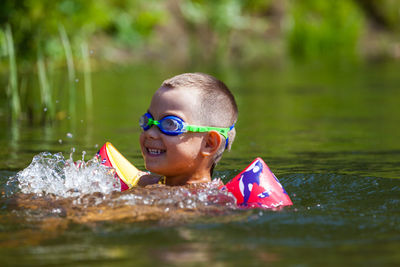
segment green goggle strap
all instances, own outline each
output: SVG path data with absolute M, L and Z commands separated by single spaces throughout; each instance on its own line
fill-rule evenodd
M 230 131 L 230 128 L 226 128 L 212 127 L 202 126 L 186 125 L 185 128 L 187 131 L 194 132 L 203 132 L 216 131 L 222 135 L 226 140 L 228 136 L 228 132 Z

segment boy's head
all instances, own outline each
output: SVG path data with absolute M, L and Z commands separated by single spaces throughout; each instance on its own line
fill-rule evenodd
M 168 184 L 183 184 L 195 182 L 209 181 L 215 164 L 219 161 L 225 149 L 230 149 L 236 132 L 233 126 L 237 119 L 237 107 L 234 97 L 224 83 L 209 75 L 198 73 L 185 73 L 164 81 L 153 97 L 147 115 L 143 118 L 146 126 L 139 139 L 147 170 L 166 176 Z M 179 133 L 179 127 L 185 124 L 184 129 Z M 176 132 L 168 132 L 171 128 Z

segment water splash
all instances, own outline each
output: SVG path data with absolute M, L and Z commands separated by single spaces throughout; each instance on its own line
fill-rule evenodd
M 120 184 L 119 180 L 115 178 L 113 170 L 99 163 L 96 157 L 86 162 L 84 160 L 84 153 L 82 159 L 74 162 L 72 158 L 73 151 L 69 159 L 65 159 L 62 153 L 52 154 L 48 152 L 42 152 L 34 157 L 30 165 L 26 168 L 18 173 L 7 181 L 8 195 L 15 193 L 19 191 L 25 194 L 35 194 L 41 196 L 51 194 L 61 197 L 75 197 L 96 192 L 106 194 L 120 190 Z

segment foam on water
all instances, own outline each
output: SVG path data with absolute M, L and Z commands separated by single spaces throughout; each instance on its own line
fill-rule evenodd
M 106 194 L 120 190 L 120 184 L 119 179 L 114 178 L 114 173 L 112 169 L 100 164 L 96 157 L 86 162 L 82 159 L 74 162 L 71 155 L 70 159 L 65 159 L 62 153 L 52 154 L 48 152 L 42 152 L 34 157 L 30 165 L 9 179 L 7 185 L 11 194 L 19 191 L 25 194 L 32 194 L 43 195 L 52 194 L 61 197 L 72 197 L 99 192 Z

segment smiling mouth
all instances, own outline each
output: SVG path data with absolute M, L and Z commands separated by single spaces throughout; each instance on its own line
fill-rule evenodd
M 155 156 L 160 155 L 166 152 L 166 150 L 157 149 L 147 148 L 146 149 L 148 153 L 148 154 L 153 155 Z

